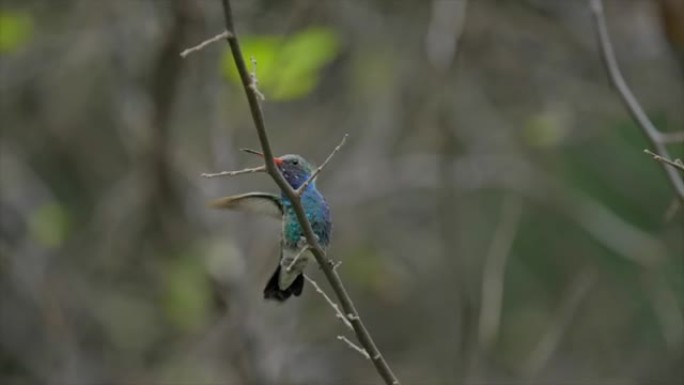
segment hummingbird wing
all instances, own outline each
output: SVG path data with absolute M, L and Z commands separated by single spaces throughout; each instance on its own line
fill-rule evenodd
M 257 192 L 243 194 L 224 197 L 214 200 L 209 203 L 210 208 L 240 210 L 269 216 L 277 219 L 281 219 L 283 215 L 283 209 L 281 199 L 274 194 Z

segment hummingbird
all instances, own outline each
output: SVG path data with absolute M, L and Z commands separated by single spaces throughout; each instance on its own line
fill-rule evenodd
M 211 202 L 210 206 L 214 208 L 240 210 L 267 215 L 281 220 L 282 224 L 280 256 L 278 265 L 268 281 L 263 291 L 263 298 L 282 302 L 293 296 L 301 296 L 304 284 L 303 271 L 308 263 L 315 258 L 309 250 L 303 251 L 307 244 L 303 231 L 296 216 L 291 200 L 281 191 L 280 195 L 262 192 L 253 192 L 220 198 Z M 315 180 L 306 186 L 301 195 L 301 203 L 319 244 L 324 250 L 329 245 L 332 227 L 329 207 L 323 195 L 317 191 Z M 314 166 L 299 155 L 289 154 L 274 158 L 274 162 L 288 184 L 295 190 L 301 187 L 310 177 L 315 170 Z M 263 156 L 260 152 L 252 150 L 244 150 L 247 152 Z M 264 166 L 257 168 L 261 171 L 266 171 Z

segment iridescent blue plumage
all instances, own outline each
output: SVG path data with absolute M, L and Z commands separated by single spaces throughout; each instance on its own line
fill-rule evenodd
M 314 259 L 310 252 L 299 253 L 306 244 L 304 233 L 291 202 L 285 194 L 281 193 L 280 199 L 283 215 L 282 243 L 280 263 L 264 290 L 264 298 L 283 301 L 293 294 L 297 296 L 301 293 L 304 281 L 302 273 L 309 261 Z M 317 189 L 315 181 L 306 186 L 301 196 L 302 205 L 313 231 L 322 247 L 327 247 L 329 243 L 332 224 L 328 205 L 324 198 Z M 308 179 L 314 171 L 313 167 L 299 155 L 286 155 L 275 159 L 276 163 L 287 182 L 295 189 L 301 187 Z
M 313 232 L 318 238 L 319 243 L 325 248 L 329 243 L 331 227 L 330 216 L 328 204 L 320 193 L 316 189 L 313 183 L 306 188 L 301 197 L 301 202 L 307 217 L 312 226 Z M 281 201 L 283 206 L 284 214 L 283 241 L 286 246 L 296 248 L 301 239 L 304 235 L 291 202 L 285 194 L 281 194 Z
M 218 208 L 241 209 L 282 217 L 282 230 L 280 262 L 264 289 L 264 297 L 268 299 L 274 299 L 278 301 L 284 301 L 292 295 L 299 296 L 302 292 L 304 280 L 303 271 L 309 261 L 314 259 L 313 255 L 308 251 L 300 253 L 307 244 L 302 228 L 299 223 L 291 201 L 283 192 L 279 197 L 269 193 L 249 193 L 236 196 L 226 197 L 213 202 L 213 206 Z M 329 245 L 332 226 L 329 207 L 323 196 L 317 189 L 314 181 L 306 186 L 301 196 L 301 202 L 304 210 L 320 245 L 325 248 Z M 313 167 L 299 155 L 286 155 L 274 159 L 275 163 L 290 186 L 297 189 L 305 183 L 314 171 Z

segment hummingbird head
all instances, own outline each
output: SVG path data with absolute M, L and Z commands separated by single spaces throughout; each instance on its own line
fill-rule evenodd
M 275 163 L 288 183 L 295 189 L 299 188 L 311 175 L 314 171 L 314 167 L 302 157 L 298 155 L 289 154 L 274 158 Z
M 314 167 L 302 157 L 300 155 L 292 154 L 287 154 L 273 159 L 275 163 L 288 183 L 295 189 L 299 188 L 310 177 L 314 171 Z M 245 152 L 263 157 L 261 152 L 249 149 L 241 149 Z M 265 167 L 264 169 L 261 171 L 265 171 Z

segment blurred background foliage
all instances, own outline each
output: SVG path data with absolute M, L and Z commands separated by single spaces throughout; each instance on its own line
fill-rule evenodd
M 379 346 L 405 384 L 502 383 L 620 383 L 681 384 L 684 353 L 684 214 L 657 163 L 641 152 L 648 145 L 610 88 L 600 60 L 586 1 L 498 0 L 442 1 L 267 1 L 235 1 L 235 12 L 245 54 L 254 58 L 272 143 L 277 153 L 298 153 L 320 163 L 346 132 L 351 139 L 318 180 L 333 209 L 335 228 L 330 255 L 343 262 L 339 270 Z M 0 382 L 62 384 L 362 384 L 379 382 L 370 364 L 335 338 L 347 332 L 309 284 L 301 297 L 280 305 L 261 300 L 261 288 L 277 261 L 279 225 L 274 221 L 241 213 L 211 212 L 204 202 L 222 195 L 275 188 L 265 175 L 205 180 L 199 173 L 256 165 L 236 149 L 258 145 L 249 114 L 226 44 L 219 42 L 181 60 L 179 52 L 224 30 L 219 0 L 63 0 L 4 0 L 0 7 Z M 683 4 L 675 0 L 607 0 L 606 14 L 620 64 L 640 101 L 663 132 L 681 131 L 684 124 Z M 312 265 L 307 273 L 329 290 L 318 270 Z M 670 146 L 675 156 L 684 157 L 681 142 Z

